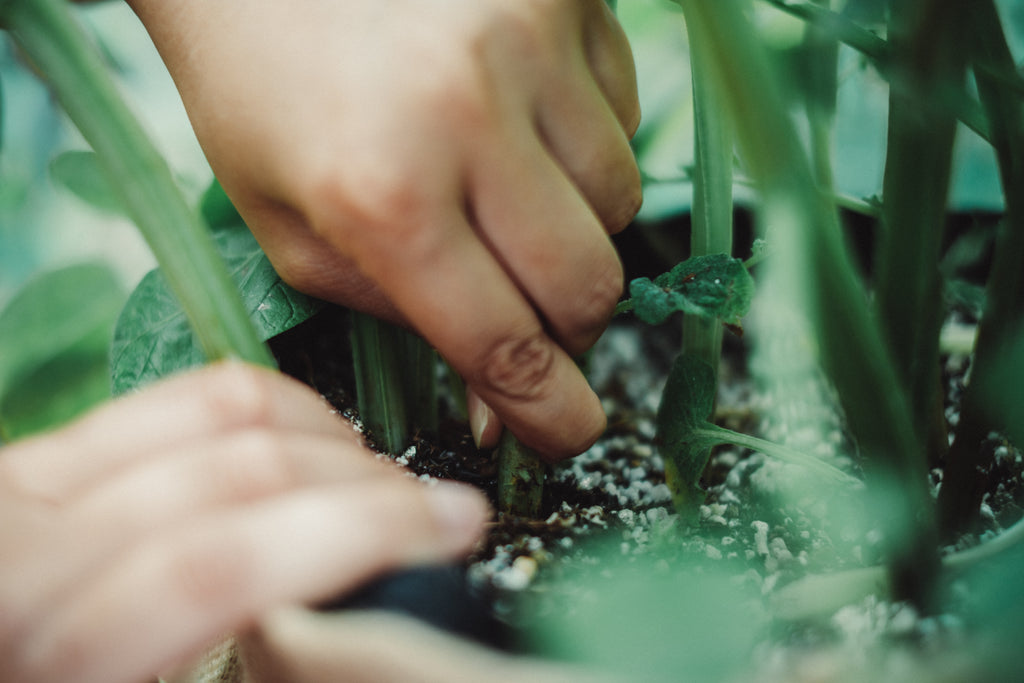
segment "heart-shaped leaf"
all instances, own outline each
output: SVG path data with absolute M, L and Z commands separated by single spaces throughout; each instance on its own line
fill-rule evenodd
M 739 325 L 742 317 L 748 312 L 754 291 L 753 281 L 741 260 L 722 254 L 713 254 L 691 258 L 682 262 L 669 271 L 651 280 L 647 278 L 637 278 L 630 283 L 630 292 L 634 313 L 640 320 L 653 325 L 661 324 L 674 313 L 679 312 L 711 319 L 720 319 L 729 325 Z
M 174 372 L 203 364 L 205 358 L 183 312 L 158 269 L 146 275 L 131 296 L 118 321 L 111 351 L 111 380 L 114 393 L 118 394 Z M 203 209 L 209 222 L 218 226 L 214 236 L 217 246 L 242 294 L 244 304 L 262 339 L 266 340 L 283 332 L 308 319 L 320 309 L 322 303 L 295 290 L 283 282 L 246 226 L 240 222 L 219 186 L 213 186 L 203 198 Z

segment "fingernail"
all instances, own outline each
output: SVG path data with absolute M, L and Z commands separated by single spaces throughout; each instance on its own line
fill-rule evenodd
M 497 438 L 500 434 L 500 428 L 487 430 L 497 417 L 493 410 L 470 390 L 467 394 L 467 411 L 469 415 L 470 428 L 474 442 L 477 448 L 490 448 L 497 444 Z
M 482 401 L 476 393 L 471 390 L 467 390 L 466 398 L 467 402 L 467 409 L 472 435 L 477 448 L 481 447 L 482 440 L 490 417 L 491 412 L 487 405 Z
M 491 513 L 489 505 L 481 492 L 469 485 L 446 481 L 438 481 L 427 489 L 428 500 L 434 517 L 443 534 L 460 546 L 473 544 L 482 532 L 484 523 L 489 519 Z

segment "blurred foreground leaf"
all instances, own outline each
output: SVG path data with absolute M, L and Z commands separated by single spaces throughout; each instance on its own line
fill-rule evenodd
M 1014 445 L 1020 448 L 1024 445 L 1024 394 L 1020 391 L 1024 383 L 1024 330 L 1020 330 L 1009 342 L 1002 345 L 1001 351 L 992 363 L 993 370 L 977 380 L 983 383 L 978 389 L 983 398 L 988 413 L 992 415 L 994 424 L 1007 435 Z
M 82 150 L 72 150 L 61 154 L 51 161 L 49 168 L 51 178 L 87 203 L 96 208 L 113 213 L 125 214 L 125 208 L 103 170 L 95 152 Z
M 104 265 L 90 263 L 70 266 L 41 275 L 23 287 L 0 313 L 0 430 L 7 441 L 59 425 L 109 397 L 107 351 L 117 314 L 125 299 L 125 293 L 113 272 Z
M 758 596 L 733 567 L 695 559 L 671 558 L 667 561 L 654 554 L 632 558 L 623 558 L 616 542 L 596 553 L 600 573 L 569 572 L 546 593 L 565 594 L 565 607 L 542 615 L 531 634 L 544 654 L 583 665 L 614 679 L 651 682 L 680 680 L 710 682 L 732 679 L 750 665 L 749 658 L 756 644 L 764 637 L 767 621 Z

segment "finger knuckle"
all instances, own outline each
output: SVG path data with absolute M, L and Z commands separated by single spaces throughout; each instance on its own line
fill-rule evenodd
M 541 332 L 527 335 L 508 337 L 496 342 L 482 358 L 478 375 L 481 383 L 507 398 L 527 401 L 539 399 L 549 393 L 554 361 L 554 348 Z
M 273 265 L 276 272 L 284 282 L 298 291 L 322 298 L 327 298 L 331 291 L 330 284 L 334 281 L 329 275 L 330 271 L 324 268 L 319 264 L 301 254 L 293 254 L 276 255 Z
M 239 540 L 223 537 L 215 538 L 207 534 L 193 534 L 151 550 L 152 558 L 144 555 L 140 560 L 143 564 L 151 561 L 157 564 L 158 582 L 180 604 L 202 606 L 213 604 L 239 604 L 238 597 L 250 593 L 253 574 L 250 548 Z
M 320 181 L 308 204 L 313 207 L 310 222 L 314 230 L 321 237 L 359 262 L 388 254 L 394 255 L 394 245 L 401 244 L 403 253 L 418 253 L 430 248 L 435 239 L 435 231 L 428 229 L 436 224 L 439 196 L 425 170 L 421 173 L 418 162 L 412 162 L 402 172 L 373 168 L 374 164 L 360 164 L 360 169 L 348 169 L 332 174 Z M 297 264 L 292 268 L 298 272 L 302 267 Z
M 505 3 L 495 12 L 487 13 L 484 23 L 478 27 L 473 51 L 474 61 L 504 69 L 510 61 L 537 69 L 549 68 L 553 61 L 562 58 L 572 42 L 564 38 L 571 29 L 566 16 L 575 16 L 572 6 L 577 4 L 560 0 L 520 0 L 514 3 Z
M 624 274 L 621 266 L 617 259 L 610 262 L 595 276 L 585 283 L 574 311 L 581 331 L 588 332 L 604 328 L 607 324 L 616 305 L 622 294 L 624 286 Z
M 423 210 L 424 198 L 416 183 L 403 174 L 387 170 L 376 169 L 360 163 L 362 170 L 348 169 L 326 172 L 316 184 L 312 205 L 319 207 L 321 220 L 315 220 L 313 225 L 334 224 L 333 217 L 343 217 L 354 229 L 367 228 L 383 225 L 402 225 L 413 223 Z
M 264 370 L 242 363 L 231 362 L 221 364 L 205 375 L 205 381 L 197 390 L 204 412 L 217 422 L 220 429 L 225 431 L 255 426 L 265 426 L 273 423 L 280 388 L 275 381 L 276 376 Z
M 285 437 L 271 429 L 257 428 L 236 436 L 232 444 L 220 453 L 215 476 L 220 484 L 223 494 L 231 500 L 243 500 L 255 498 L 290 489 L 298 483 L 298 473 Z

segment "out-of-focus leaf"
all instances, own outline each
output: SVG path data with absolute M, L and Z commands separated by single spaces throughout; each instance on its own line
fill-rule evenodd
M 1020 579 L 1021 568 L 1024 564 L 1024 546 L 1018 543 L 971 567 L 959 580 L 958 591 L 968 597 L 964 617 L 970 630 L 975 634 L 973 659 L 980 664 L 976 680 L 1007 681 L 1017 680 L 1024 669 L 1024 653 L 1019 645 L 1024 635 L 1024 621 L 1020 618 L 1024 605 L 1024 583 Z
M 96 208 L 113 213 L 124 214 L 123 206 L 101 167 L 94 151 L 72 150 L 61 154 L 52 160 L 49 167 L 51 178 L 81 199 Z
M 207 224 L 215 231 L 223 227 L 235 226 L 243 222 L 239 213 L 217 179 L 214 179 L 200 199 L 200 211 Z
M 111 380 L 114 393 L 118 394 L 174 372 L 201 365 L 205 359 L 185 316 L 158 269 L 147 274 L 131 296 L 117 323 L 111 354 Z M 321 302 L 296 291 L 282 281 L 252 235 L 244 224 L 238 223 L 230 227 L 222 226 L 215 234 L 217 245 L 235 281 L 242 293 L 244 304 L 262 339 L 266 340 L 306 320 L 320 309 Z
M 991 363 L 992 370 L 982 377 L 975 380 L 981 384 L 978 389 L 990 414 L 994 417 L 994 424 L 1006 433 L 1014 444 L 1019 447 L 1024 446 L 1024 393 L 1021 389 L 1024 384 L 1024 329 L 1016 334 L 1015 338 L 1003 345 L 1001 351 Z
M 568 573 L 543 593 L 547 597 L 565 592 L 567 607 L 544 614 L 532 634 L 538 648 L 550 656 L 580 664 L 612 679 L 650 682 L 743 680 L 742 672 L 750 666 L 755 646 L 769 625 L 759 597 L 732 566 L 679 557 L 663 558 L 657 553 L 635 558 L 623 558 L 617 544 L 612 543 L 595 553 L 600 571 L 585 574 L 580 570 Z
M 110 396 L 107 380 L 107 349 L 118 312 L 126 296 L 115 275 L 108 267 L 97 264 L 80 264 L 45 273 L 25 285 L 0 313 L 0 427 L 6 440 L 16 438 L 61 424 Z
M 725 254 L 713 254 L 689 259 L 654 279 L 639 278 L 630 282 L 630 291 L 635 315 L 641 320 L 652 325 L 660 324 L 674 313 L 681 312 L 709 319 L 718 318 L 731 325 L 739 325 L 742 317 L 748 312 L 754 291 L 753 280 L 741 261 Z

